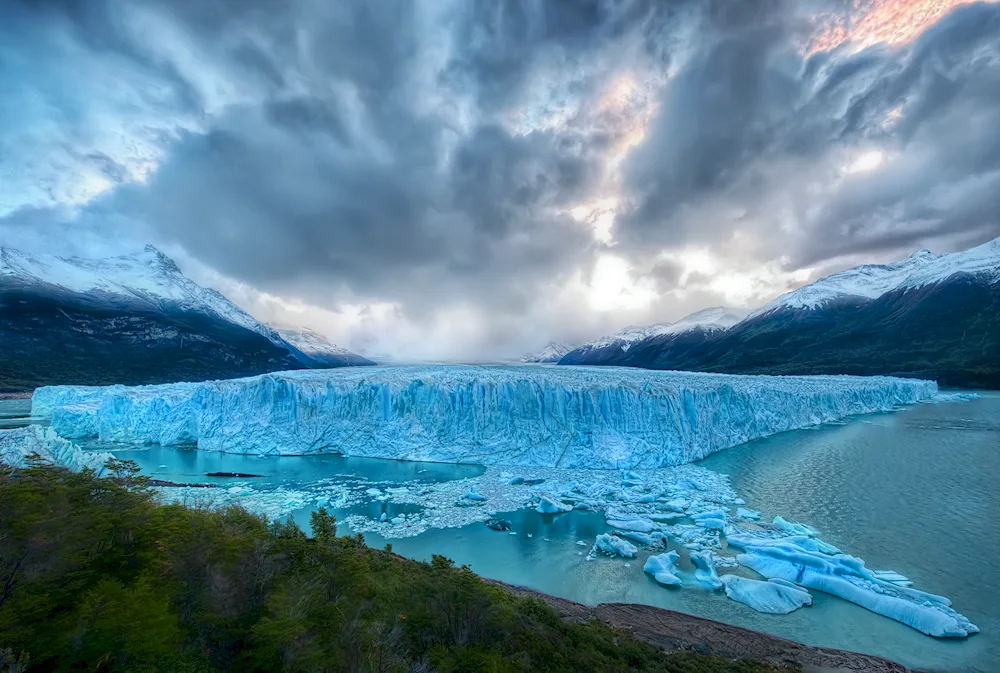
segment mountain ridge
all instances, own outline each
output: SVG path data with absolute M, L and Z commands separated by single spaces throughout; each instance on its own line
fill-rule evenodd
M 1000 264 L 1000 238 L 966 251 L 937 255 L 921 249 L 902 261 L 881 265 L 864 265 L 828 276 L 783 295 L 724 330 L 681 338 L 671 335 L 654 335 L 630 344 L 629 349 L 606 349 L 579 363 L 568 355 L 559 364 L 596 364 L 741 374 L 828 374 L 889 375 L 932 378 L 947 386 L 1000 388 Z
M 202 287 L 183 274 L 173 260 L 151 245 L 138 253 L 105 258 L 62 257 L 44 254 L 31 254 L 3 246 L 0 252 L 0 391 L 17 392 L 48 384 L 160 383 L 251 375 L 280 370 L 342 366 L 348 362 L 318 361 L 281 337 L 274 328 L 256 319 L 215 290 Z

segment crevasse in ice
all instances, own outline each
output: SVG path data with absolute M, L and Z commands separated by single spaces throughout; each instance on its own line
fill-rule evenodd
M 57 434 L 69 438 L 93 437 L 120 442 L 173 444 L 196 443 L 203 450 L 272 455 L 329 453 L 391 459 L 486 464 L 610 469 L 667 467 L 697 460 L 714 452 L 764 436 L 932 398 L 938 392 L 935 382 L 885 377 L 795 377 L 741 376 L 599 367 L 510 366 L 403 366 L 378 368 L 285 372 L 235 380 L 136 387 L 49 387 L 38 389 L 33 398 L 33 416 L 50 416 Z

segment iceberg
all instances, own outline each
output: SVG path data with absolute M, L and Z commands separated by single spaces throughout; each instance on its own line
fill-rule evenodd
M 0 430 L 0 464 L 19 469 L 27 465 L 29 457 L 36 454 L 46 463 L 69 468 L 73 471 L 81 471 L 86 468 L 95 470 L 99 476 L 104 472 L 106 463 L 115 457 L 109 452 L 91 452 L 85 451 L 66 439 L 59 437 L 54 430 L 36 425 L 30 425 L 25 427 Z
M 678 552 L 671 551 L 666 553 L 650 556 L 647 560 L 643 568 L 644 572 L 652 575 L 656 581 L 665 586 L 681 586 L 681 581 L 676 575 L 675 564 L 679 557 Z
M 565 504 L 547 495 L 541 495 L 536 509 L 539 513 L 546 514 L 558 514 L 568 512 L 572 510 L 573 506 Z
M 594 546 L 589 554 L 593 555 L 597 552 L 602 552 L 609 555 L 616 555 L 627 558 L 635 558 L 638 552 L 637 547 L 629 542 L 619 537 L 608 534 L 601 534 L 597 536 Z
M 874 612 L 898 621 L 926 634 L 937 637 L 964 637 L 980 630 L 968 619 L 951 608 L 948 598 L 919 591 L 886 579 L 867 568 L 862 560 L 845 554 L 829 554 L 802 546 L 791 540 L 775 540 L 756 542 L 749 536 L 735 540 L 730 537 L 729 542 L 745 549 L 737 558 L 738 563 L 770 579 L 778 579 L 837 596 Z M 897 579 L 894 573 L 890 579 Z
M 705 552 L 692 552 L 690 556 L 692 563 L 696 566 L 695 575 L 695 579 L 701 584 L 713 590 L 721 589 L 723 585 L 717 573 L 715 566 L 715 558 L 713 552 L 707 551 Z
M 808 592 L 792 583 L 778 579 L 763 581 L 728 574 L 720 577 L 727 596 L 736 601 L 744 604 L 759 612 L 771 614 L 787 614 L 805 605 L 811 605 L 812 597 Z
M 31 414 L 49 418 L 57 434 L 70 439 L 92 437 L 123 443 L 195 444 L 202 450 L 261 455 L 299 455 L 325 453 L 403 460 L 521 466 L 605 469 L 655 468 L 689 463 L 715 452 L 761 437 L 929 399 L 938 393 L 935 382 L 887 377 L 818 376 L 744 376 L 599 367 L 457 366 L 397 366 L 366 369 L 300 370 L 231 380 L 132 387 L 46 386 L 35 391 Z

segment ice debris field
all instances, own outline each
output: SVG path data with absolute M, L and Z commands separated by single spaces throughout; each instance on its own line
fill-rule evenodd
M 94 438 L 119 445 L 196 444 L 199 449 L 264 455 L 334 453 L 355 456 L 488 465 L 480 476 L 439 482 L 321 479 L 298 486 L 261 489 L 246 481 L 213 489 L 160 488 L 162 500 L 205 506 L 239 504 L 277 519 L 304 508 L 378 503 L 382 515 L 353 513 L 341 520 L 356 532 L 374 532 L 391 539 L 482 522 L 504 535 L 512 527 L 501 514 L 531 507 L 544 516 L 559 517 L 580 510 L 602 513 L 609 530 L 579 544 L 587 562 L 604 563 L 610 558 L 637 559 L 636 579 L 646 573 L 667 591 L 715 591 L 764 614 L 785 614 L 812 604 L 811 590 L 829 593 L 936 637 L 962 637 L 979 631 L 943 597 L 918 591 L 898 572 L 868 569 L 864 562 L 820 540 L 817 530 L 776 516 L 769 522 L 734 493 L 728 477 L 689 463 L 713 452 L 777 432 L 836 421 L 850 415 L 890 410 L 901 405 L 941 399 L 933 382 L 876 377 L 762 377 L 583 368 L 455 366 L 292 372 L 228 381 L 129 388 L 52 387 L 36 390 L 31 415 L 51 418 L 52 427 L 0 431 L 0 461 L 21 466 L 31 452 L 74 469 L 101 465 L 106 455 L 84 451 L 66 439 Z

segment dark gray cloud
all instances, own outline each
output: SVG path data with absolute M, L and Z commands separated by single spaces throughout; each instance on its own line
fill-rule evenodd
M 771 239 L 775 250 L 784 249 L 792 267 L 819 263 L 839 256 L 907 249 L 937 237 L 966 243 L 1000 235 L 996 207 L 1000 127 L 1000 6 L 979 4 L 957 8 L 910 44 L 894 47 L 876 45 L 855 54 L 825 52 L 806 57 L 790 47 L 802 38 L 802 27 L 789 12 L 773 11 L 741 17 L 735 30 L 706 30 L 704 47 L 691 58 L 663 92 L 663 107 L 646 144 L 633 154 L 627 167 L 627 183 L 634 207 L 617 220 L 617 236 L 629 246 L 648 248 L 651 241 L 710 245 L 736 231 Z M 884 163 L 873 170 L 843 175 L 852 153 L 884 151 Z M 793 215 L 785 222 L 775 199 L 784 202 Z

